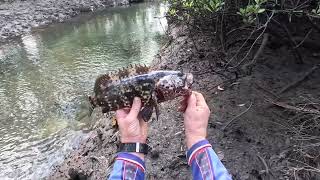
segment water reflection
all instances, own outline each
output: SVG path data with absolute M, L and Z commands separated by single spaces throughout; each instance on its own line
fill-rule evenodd
M 38 41 L 42 41 L 41 40 L 37 40 L 35 36 L 33 35 L 29 35 L 21 38 L 22 42 L 23 46 L 24 44 L 24 50 L 25 48 L 27 58 L 32 61 L 33 64 L 37 64 L 39 59 L 39 53 L 38 44 L 37 46 Z
M 160 20 L 153 17 L 163 16 L 166 8 L 164 5 L 146 4 L 142 4 L 124 8 L 116 8 L 101 12 L 96 15 L 86 15 L 67 23 L 57 25 L 22 38 L 21 41 L 0 46 L 0 146 L 0 179 L 37 179 L 46 175 L 50 170 L 51 165 L 62 160 L 64 154 L 77 144 L 75 140 L 80 133 L 70 129 L 70 123 L 74 122 L 81 111 L 80 105 L 84 102 L 85 95 L 90 94 L 96 77 L 100 74 L 134 63 L 142 63 L 149 64 L 159 49 L 166 24 L 164 20 L 160 24 Z

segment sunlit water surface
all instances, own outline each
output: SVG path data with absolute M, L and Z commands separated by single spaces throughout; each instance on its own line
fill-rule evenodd
M 83 133 L 74 129 L 70 125 L 77 121 L 77 115 L 81 109 L 81 105 L 85 100 L 85 96 L 91 93 L 95 79 L 98 75 L 132 64 L 140 63 L 149 64 L 160 47 L 166 25 L 165 19 L 154 18 L 163 16 L 166 10 L 166 5 L 152 4 L 140 4 L 129 7 L 123 7 L 113 8 L 93 14 L 88 14 L 67 23 L 55 25 L 24 37 L 16 42 L 0 46 L 0 161 L 0 179 L 40 179 L 48 175 L 53 165 L 62 161 L 65 155 L 77 146 Z

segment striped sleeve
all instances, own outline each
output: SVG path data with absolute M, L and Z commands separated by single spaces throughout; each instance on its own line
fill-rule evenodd
M 132 154 L 126 153 L 119 153 L 117 156 L 113 169 L 109 178 L 109 180 L 144 180 L 145 172 L 145 165 L 142 159 Z
M 202 140 L 195 144 L 187 151 L 187 155 L 188 163 L 191 167 L 192 171 L 193 179 L 200 180 L 232 180 L 231 176 L 226 169 L 212 148 L 211 144 L 206 140 Z

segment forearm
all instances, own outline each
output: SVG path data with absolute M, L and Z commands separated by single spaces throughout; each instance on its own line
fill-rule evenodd
M 192 170 L 193 179 L 201 180 L 204 179 L 226 180 L 232 179 L 230 175 L 216 154 L 213 150 L 210 144 L 207 140 L 202 140 L 193 145 L 188 151 L 187 154 L 188 164 L 191 166 Z
M 113 170 L 109 178 L 109 180 L 131 179 L 138 180 L 143 180 L 145 175 L 145 165 L 143 159 L 143 157 L 138 157 L 137 155 L 139 154 L 125 153 L 119 153 L 116 159 L 116 161 L 114 165 Z

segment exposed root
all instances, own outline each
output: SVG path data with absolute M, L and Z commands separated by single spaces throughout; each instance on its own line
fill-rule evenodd
M 320 115 L 320 111 L 315 109 L 313 109 L 302 107 L 297 107 L 289 105 L 283 102 L 276 102 L 271 100 L 267 100 L 271 103 L 277 106 L 287 109 L 298 112 L 307 113 L 315 114 Z
M 310 70 L 305 73 L 305 75 L 299 78 L 294 82 L 290 84 L 289 84 L 278 92 L 279 95 L 298 85 L 302 82 L 310 75 L 316 70 L 319 68 L 320 64 L 316 65 L 310 69 Z
M 269 38 L 269 34 L 267 33 L 265 33 L 263 38 L 262 43 L 259 48 L 255 55 L 254 56 L 254 57 L 250 63 L 244 65 L 243 68 L 244 69 L 252 69 L 252 67 L 256 62 L 258 58 L 259 58 L 263 51 L 264 50 Z

